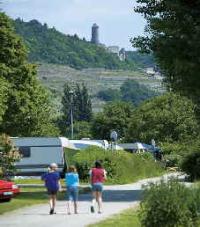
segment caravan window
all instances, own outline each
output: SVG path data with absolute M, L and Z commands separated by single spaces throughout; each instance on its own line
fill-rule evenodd
M 28 147 L 22 146 L 24 147 L 19 147 L 20 154 L 24 157 L 22 158 L 27 158 L 31 156 L 30 147 Z

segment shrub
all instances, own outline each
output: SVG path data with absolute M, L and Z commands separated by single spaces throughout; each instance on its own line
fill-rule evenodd
M 175 142 L 171 143 L 167 142 L 165 143 L 161 143 L 160 146 L 162 150 L 163 151 L 167 166 L 176 166 L 182 168 L 182 164 L 184 159 L 184 164 L 187 159 L 188 159 L 188 154 L 190 158 L 190 154 L 195 152 L 198 151 L 200 152 L 200 146 L 199 137 L 197 137 L 187 141 L 181 142 Z M 190 166 L 188 170 L 190 171 Z M 186 170 L 181 169 L 184 171 Z M 183 168 L 185 168 L 184 165 Z M 191 168 L 193 165 L 192 163 L 192 165 Z M 187 163 L 186 165 L 188 165 Z M 188 174 L 190 174 L 189 172 Z
M 200 179 L 200 151 L 196 151 L 196 152 L 191 153 L 184 157 L 184 158 L 181 164 L 181 169 L 189 175 L 190 175 L 192 181 L 193 180 Z
M 172 154 L 170 155 L 165 155 L 166 167 L 179 167 L 180 161 L 182 157 L 183 156 L 181 156 L 177 154 Z
M 89 170 L 93 165 L 96 160 L 102 160 L 104 168 L 106 169 L 108 177 L 108 182 L 111 183 L 118 183 L 116 184 L 125 183 L 130 183 L 142 178 L 149 177 L 161 174 L 163 170 L 159 165 L 159 164 L 154 162 L 153 156 L 149 153 L 139 154 L 134 154 L 128 153 L 124 151 L 106 151 L 100 148 L 91 146 L 86 149 L 79 152 L 73 157 L 73 161 L 76 165 L 77 169 L 79 173 L 80 179 L 84 180 L 88 180 L 88 176 Z
M 140 206 L 141 206 L 139 215 L 141 223 L 143 227 L 171 227 L 180 226 L 184 227 L 197 226 L 198 217 L 200 209 L 200 189 L 194 189 L 188 188 L 182 184 L 179 183 L 173 180 L 166 183 L 164 181 L 154 184 L 150 184 L 144 191 L 144 196 Z
M 9 177 L 9 175 L 13 175 L 16 169 L 15 168 L 15 162 L 19 160 L 20 160 L 21 156 L 19 152 L 14 146 L 9 136 L 5 134 L 1 134 L 0 137 L 0 177 Z

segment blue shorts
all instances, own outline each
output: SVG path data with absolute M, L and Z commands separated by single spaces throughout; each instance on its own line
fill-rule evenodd
M 78 199 L 78 187 L 76 186 L 67 186 L 67 200 L 74 201 L 75 203 Z
M 101 183 L 96 183 L 92 184 L 92 190 L 93 192 L 97 191 L 98 192 L 102 192 L 103 190 L 103 184 Z

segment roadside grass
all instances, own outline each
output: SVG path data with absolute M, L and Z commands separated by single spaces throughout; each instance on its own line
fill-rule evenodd
M 88 226 L 89 227 L 108 227 L 112 226 L 123 227 L 141 227 L 141 225 L 138 217 L 138 213 L 136 209 L 134 208 L 130 208 L 132 209 L 128 209 L 119 214 L 112 216 L 112 217 L 98 223 L 93 224 Z
M 31 205 L 44 203 L 48 201 L 48 196 L 44 187 L 40 187 L 42 188 L 21 188 L 21 193 L 10 201 L 11 202 L 1 202 L 0 205 L 0 214 L 4 214 L 3 213 L 12 211 L 26 206 L 31 206 Z
M 15 182 L 15 184 L 44 184 L 44 183 L 41 179 L 37 179 L 31 178 L 29 179 L 12 179 L 13 182 Z
M 23 184 L 21 185 L 27 185 L 27 187 L 30 185 L 35 185 L 33 184 L 40 186 L 40 185 L 42 186 L 44 185 L 44 181 L 40 180 L 42 179 L 37 179 L 31 178 L 29 179 L 15 179 L 11 180 L 16 183 L 15 184 L 19 185 Z M 65 182 L 64 179 L 61 179 L 60 181 L 62 186 L 65 186 Z
M 0 215 L 4 213 L 12 211 L 17 209 L 34 205 L 48 203 L 48 195 L 46 191 L 46 188 L 42 186 L 40 187 L 36 186 L 38 187 L 24 187 L 20 188 L 20 194 L 14 198 L 9 202 L 1 202 L 0 205 Z M 58 200 L 65 200 L 65 191 L 63 191 L 58 193 Z M 88 191 L 90 189 L 86 188 L 80 188 L 79 193 L 84 193 Z

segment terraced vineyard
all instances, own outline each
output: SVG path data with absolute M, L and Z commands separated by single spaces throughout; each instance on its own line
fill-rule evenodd
M 56 105 L 60 106 L 60 102 L 64 83 L 71 83 L 73 87 L 77 83 L 84 83 L 87 87 L 92 98 L 93 109 L 95 112 L 100 110 L 105 102 L 103 102 L 95 97 L 98 91 L 109 88 L 119 89 L 125 80 L 129 79 L 133 79 L 149 87 L 154 90 L 164 92 L 164 88 L 161 80 L 152 77 L 148 77 L 144 72 L 140 71 L 132 71 L 116 70 L 94 69 L 90 69 L 76 70 L 71 68 L 67 66 L 56 65 L 50 64 L 41 64 L 38 68 L 38 72 L 39 78 L 45 86 L 51 90 L 54 94 L 55 100 Z

